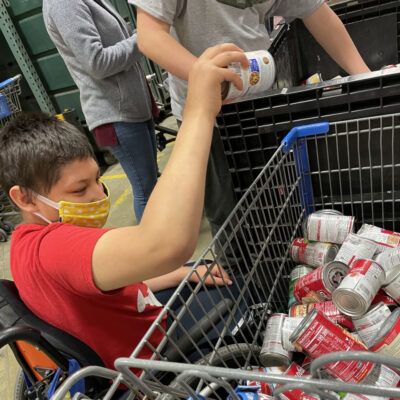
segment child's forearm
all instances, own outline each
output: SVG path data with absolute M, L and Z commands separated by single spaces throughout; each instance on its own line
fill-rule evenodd
M 337 15 L 331 9 L 328 5 L 323 4 L 318 10 L 309 17 L 303 20 L 306 27 L 318 42 L 327 52 L 345 71 L 351 75 L 369 72 L 370 70 L 363 60 L 354 44 L 345 27 Z
M 154 278 L 144 281 L 145 284 L 150 288 L 152 292 L 156 292 L 178 286 L 189 271 L 189 267 L 184 267 L 182 266 L 176 270 L 167 274 Z

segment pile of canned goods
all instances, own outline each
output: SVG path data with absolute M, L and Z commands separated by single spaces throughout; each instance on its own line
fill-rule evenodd
M 266 372 L 299 376 L 306 375 L 309 364 L 314 359 L 328 353 L 342 351 L 371 351 L 400 358 L 400 267 L 400 234 L 364 223 L 355 234 L 354 217 L 346 216 L 335 210 L 323 210 L 309 215 L 303 225 L 304 237 L 295 239 L 290 248 L 291 259 L 298 264 L 290 274 L 288 313 L 271 314 L 267 322 L 260 360 Z M 321 371 L 323 378 L 374 385 L 380 387 L 400 387 L 400 371 L 370 362 L 352 361 L 339 361 L 328 365 Z M 278 396 L 285 400 L 296 400 L 311 397 L 300 390 L 292 390 Z M 261 384 L 257 393 L 269 396 L 273 395 L 274 385 Z M 368 399 L 373 397 L 349 394 L 340 394 L 345 399 L 359 398 Z M 245 382 L 251 386 L 257 383 Z

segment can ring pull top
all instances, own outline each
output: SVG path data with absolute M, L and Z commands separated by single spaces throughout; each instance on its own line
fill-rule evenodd
M 299 138 L 302 137 L 327 133 L 329 130 L 329 122 L 321 122 L 319 123 L 304 125 L 292 128 L 290 131 L 281 142 L 281 146 L 283 143 L 284 145 L 282 149 L 283 153 L 285 153 L 289 151 L 293 145 L 294 141 Z

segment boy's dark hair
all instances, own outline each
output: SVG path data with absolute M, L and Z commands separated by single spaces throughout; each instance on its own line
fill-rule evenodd
M 55 117 L 42 113 L 33 113 L 29 114 L 22 114 L 11 121 L 0 131 L 0 185 L 7 194 L 12 186 L 18 185 L 29 193 L 34 192 L 47 194 L 60 177 L 61 168 L 69 162 L 79 159 L 85 159 L 91 157 L 95 158 L 93 150 L 85 135 L 72 125 Z

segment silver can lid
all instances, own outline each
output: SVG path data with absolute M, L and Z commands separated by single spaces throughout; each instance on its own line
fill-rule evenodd
M 334 260 L 339 250 L 339 246 L 335 244 L 331 244 L 328 248 L 328 249 L 325 255 L 324 262 L 327 263 L 328 263 Z
M 345 263 L 338 261 L 330 261 L 323 266 L 322 274 L 322 278 L 325 288 L 332 293 L 333 293 L 335 289 L 339 286 L 344 277 L 347 273 L 349 268 Z
M 290 360 L 289 356 L 285 356 L 280 354 L 268 352 L 264 352 L 266 353 L 260 353 L 260 360 L 261 364 L 265 367 L 284 366 L 288 366 L 290 362 Z
M 380 328 L 376 336 L 372 339 L 370 348 L 371 347 L 373 347 L 383 340 L 382 339 L 389 333 L 389 332 L 393 327 L 397 321 L 400 315 L 400 308 L 396 308 L 391 314 L 383 323 Z
M 343 215 L 343 213 L 338 210 L 334 209 L 323 209 L 313 212 L 316 214 L 333 215 Z
M 293 343 L 303 334 L 312 322 L 319 311 L 315 308 L 314 308 L 309 312 L 307 314 L 300 323 L 290 336 L 289 341 Z
M 367 310 L 369 305 L 363 297 L 359 294 L 349 289 L 343 289 L 339 288 L 334 290 L 332 298 L 334 303 L 340 312 L 351 317 L 360 317 L 365 314 Z

